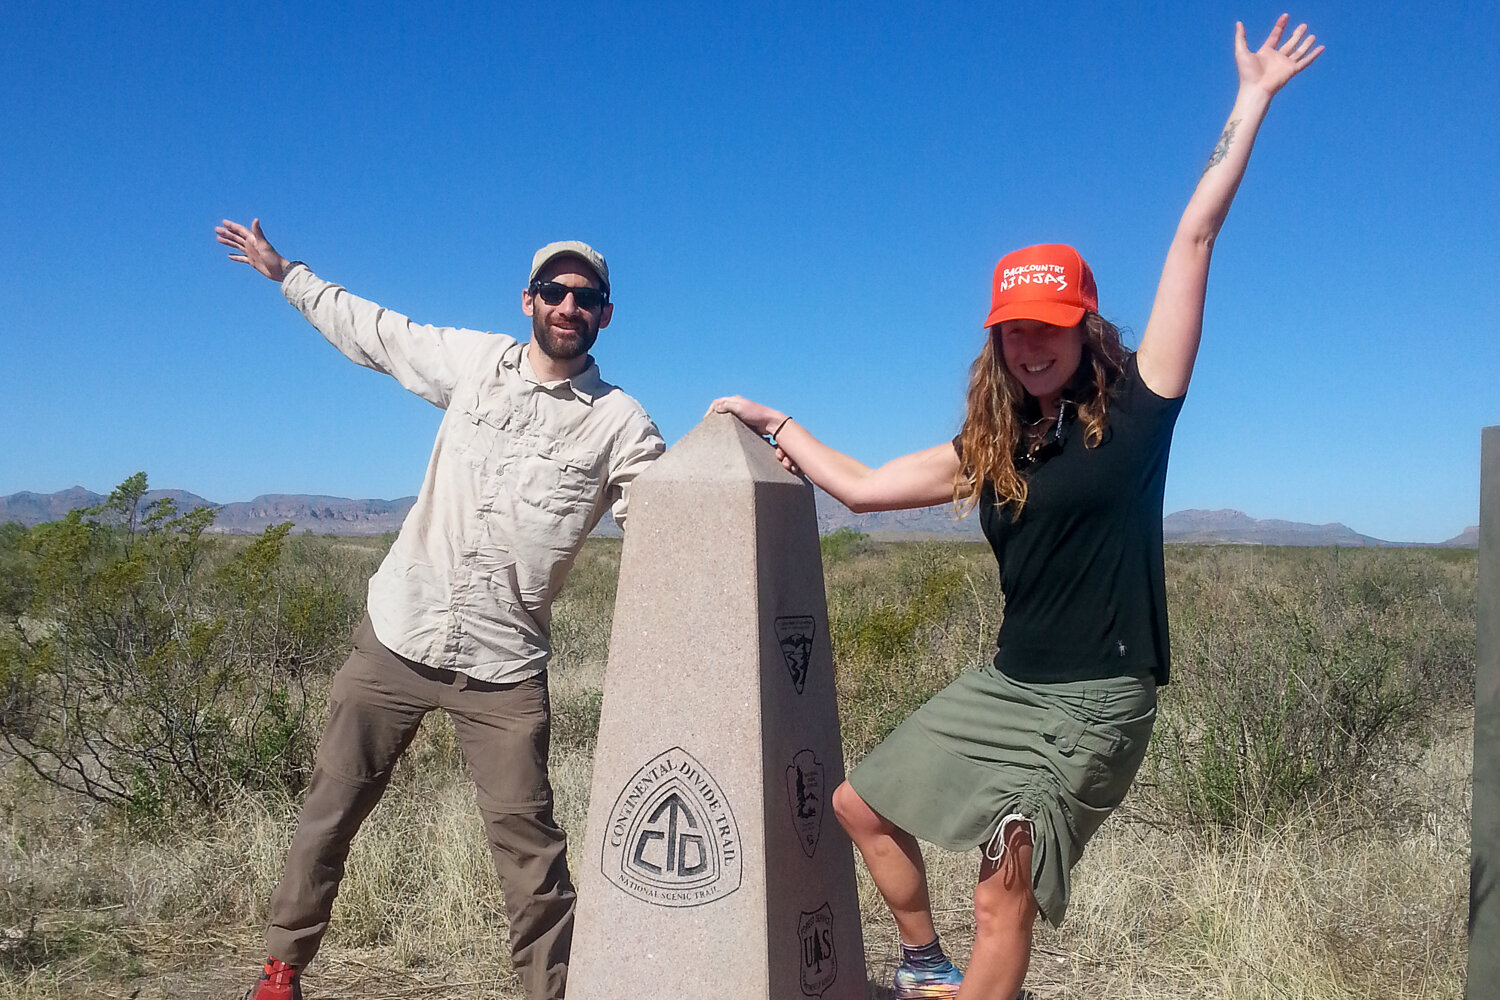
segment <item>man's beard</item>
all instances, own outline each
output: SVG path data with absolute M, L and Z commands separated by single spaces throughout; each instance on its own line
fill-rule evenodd
M 587 355 L 597 339 L 598 327 L 596 323 L 585 321 L 576 334 L 576 339 L 570 337 L 566 343 L 559 343 L 548 326 L 540 315 L 533 315 L 533 337 L 544 354 L 557 361 L 570 361 Z

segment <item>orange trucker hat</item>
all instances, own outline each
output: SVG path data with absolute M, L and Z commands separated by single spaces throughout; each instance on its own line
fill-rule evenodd
M 1075 248 L 1059 244 L 1043 244 L 1020 249 L 1004 256 L 996 266 L 993 278 L 992 306 L 984 325 L 989 327 L 1006 320 L 1029 319 L 1064 327 L 1076 326 L 1088 311 L 1098 312 L 1097 288 L 1091 270 Z

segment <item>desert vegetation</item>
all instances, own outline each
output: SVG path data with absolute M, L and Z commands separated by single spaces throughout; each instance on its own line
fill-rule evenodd
M 1476 565 L 1472 550 L 1173 547 L 1167 551 L 1174 662 L 1150 756 L 1129 801 L 1088 848 L 1065 927 L 1041 932 L 1028 988 L 1033 996 L 1307 998 L 1462 995 L 1464 986 Z M 125 482 L 102 508 L 39 527 L 0 526 L 0 995 L 23 998 L 239 996 L 253 975 L 267 899 L 278 875 L 322 719 L 327 685 L 363 607 L 365 583 L 390 541 L 290 535 L 283 527 L 251 539 L 205 535 L 211 514 L 161 505 L 141 513 L 144 476 Z M 357 843 L 329 938 L 309 977 L 311 997 L 519 997 L 504 954 L 505 921 L 460 754 L 446 719 L 431 715 Z M 947 680 L 988 660 L 1001 615 L 993 558 L 983 545 L 930 542 L 884 543 L 844 530 L 822 539 L 846 756 L 852 763 Z M 554 776 L 564 825 L 581 836 L 598 719 L 620 543 L 591 539 L 554 614 Z M 961 962 L 971 941 L 968 901 L 978 857 L 929 853 L 941 933 Z M 860 877 L 872 995 L 881 997 L 898 949 L 874 888 Z

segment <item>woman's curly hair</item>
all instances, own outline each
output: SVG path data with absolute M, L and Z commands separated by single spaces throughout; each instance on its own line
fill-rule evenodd
M 964 514 L 975 508 L 984 482 L 992 485 L 998 505 L 1012 504 L 1017 517 L 1028 497 L 1028 483 L 1015 464 L 1023 429 L 1041 416 L 1038 401 L 1029 395 L 1005 366 L 999 325 L 988 328 L 987 342 L 972 367 L 965 419 L 959 439 L 961 462 L 954 484 L 954 502 Z M 1078 369 L 1063 396 L 1076 407 L 1084 427 L 1086 447 L 1096 447 L 1104 438 L 1110 394 L 1131 353 L 1122 344 L 1118 328 L 1095 312 L 1087 312 L 1083 321 L 1083 352 Z

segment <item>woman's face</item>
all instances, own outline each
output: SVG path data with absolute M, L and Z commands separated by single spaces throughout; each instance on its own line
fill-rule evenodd
M 1084 339 L 1083 323 L 1073 327 L 1060 327 L 1034 320 L 1020 319 L 1003 321 L 999 326 L 999 336 L 1004 362 L 1008 370 L 1027 392 L 1041 402 L 1048 413 L 1054 413 L 1064 388 L 1070 382 L 1081 363 Z

